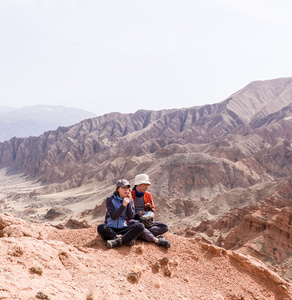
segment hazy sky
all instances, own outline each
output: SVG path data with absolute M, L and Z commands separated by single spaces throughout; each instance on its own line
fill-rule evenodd
M 220 102 L 252 81 L 292 76 L 292 1 L 274 0 L 146 0 L 0 0 L 0 105 L 19 107 L 38 104 L 60 105 L 85 109 L 100 115 L 114 111 L 126 113 L 142 109 L 158 110 L 166 108 L 181 108 Z

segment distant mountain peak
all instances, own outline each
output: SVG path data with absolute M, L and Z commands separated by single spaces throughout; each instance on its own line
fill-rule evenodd
M 71 126 L 85 119 L 96 117 L 94 113 L 71 107 L 48 105 L 35 105 L 31 106 L 26 106 L 21 108 L 17 108 L 6 106 L 0 106 L 0 142 L 7 140 L 15 136 L 20 137 L 37 136 L 48 130 L 55 130 L 60 126 Z
M 256 81 L 252 82 L 245 87 L 230 96 L 227 107 L 229 109 L 238 115 L 247 123 L 257 116 L 263 117 L 280 110 L 284 107 L 292 103 L 292 77 L 286 77 L 288 78 L 283 78 L 261 81 Z

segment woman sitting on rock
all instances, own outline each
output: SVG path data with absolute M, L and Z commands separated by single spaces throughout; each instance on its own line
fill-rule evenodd
M 127 220 L 133 218 L 135 214 L 134 203 L 130 193 L 130 186 L 129 182 L 125 179 L 121 179 L 116 182 L 116 189 L 112 196 L 109 196 L 106 200 L 106 210 L 105 223 L 99 225 L 97 229 L 98 233 L 103 239 L 107 241 L 107 247 L 109 248 L 118 247 L 124 244 L 131 246 L 135 243 L 135 239 L 142 233 L 145 227 L 142 223 L 137 223 L 127 226 Z

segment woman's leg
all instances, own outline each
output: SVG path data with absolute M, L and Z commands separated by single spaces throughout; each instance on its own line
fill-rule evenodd
M 140 239 L 144 240 L 148 242 L 152 242 L 155 236 L 154 236 L 152 232 L 150 232 L 148 228 L 144 228 L 143 232 L 139 235 L 139 239 Z M 128 225 L 139 224 L 139 223 L 142 224 L 139 220 L 130 220 Z
M 119 230 L 118 231 L 119 234 L 122 234 L 123 243 L 126 243 L 137 238 L 143 232 L 144 228 L 145 228 L 143 224 L 139 222 L 130 224 L 128 226 L 123 228 Z
M 98 232 L 101 237 L 106 240 L 107 240 L 107 247 L 110 248 L 118 247 L 125 243 L 127 243 L 131 241 L 136 239 L 143 231 L 145 226 L 141 223 L 137 223 L 120 229 L 113 229 L 109 227 L 105 224 L 100 224 L 98 227 Z M 118 238 L 116 236 L 117 234 L 122 236 Z
M 97 229 L 99 235 L 105 240 L 111 240 L 115 238 L 116 236 L 116 232 L 106 224 L 100 224 Z

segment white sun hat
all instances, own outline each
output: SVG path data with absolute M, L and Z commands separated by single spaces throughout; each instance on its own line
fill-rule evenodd
M 149 176 L 146 174 L 139 174 L 135 177 L 135 181 L 134 185 L 147 184 L 149 184 L 150 186 L 151 183 L 149 179 Z

